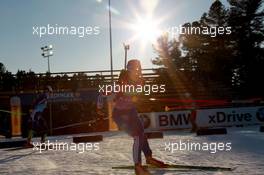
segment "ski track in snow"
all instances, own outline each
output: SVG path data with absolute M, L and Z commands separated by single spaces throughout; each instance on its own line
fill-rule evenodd
M 259 132 L 259 125 L 254 127 L 232 128 L 228 128 L 228 135 L 206 136 L 198 137 L 185 131 L 176 131 L 164 132 L 165 137 L 162 139 L 152 139 L 150 142 L 154 157 L 161 159 L 168 163 L 193 165 L 210 166 L 237 167 L 234 171 L 230 172 L 224 171 L 220 171 L 180 170 L 151 170 L 152 174 L 171 175 L 177 174 L 182 175 L 188 174 L 209 175 L 227 175 L 231 174 L 254 175 L 262 175 L 264 172 L 264 133 Z M 7 151 L 0 148 L 0 174 L 12 174 L 27 175 L 31 174 L 38 175 L 51 175 L 55 174 L 68 175 L 90 174 L 95 175 L 99 174 L 104 175 L 119 175 L 134 174 L 134 170 L 112 170 L 113 166 L 129 165 L 133 164 L 131 155 L 133 140 L 123 132 L 104 132 L 104 141 L 100 143 L 100 151 L 87 151 L 83 153 L 79 153 L 75 151 L 44 151 L 40 153 L 31 149 L 25 149 L 13 151 Z M 165 151 L 165 142 L 178 142 L 179 140 L 187 142 L 232 142 L 232 150 L 219 152 L 214 154 L 204 151 L 176 151 L 172 153 Z M 70 136 L 59 136 L 57 137 L 50 137 L 49 140 L 53 141 L 57 140 L 65 142 L 71 142 Z

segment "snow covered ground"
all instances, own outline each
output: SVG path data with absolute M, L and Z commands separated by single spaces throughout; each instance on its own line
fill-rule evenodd
M 223 172 L 192 170 L 150 170 L 154 174 L 170 175 L 175 174 L 191 174 L 208 175 L 233 174 L 260 175 L 264 173 L 264 133 L 259 132 L 259 125 L 254 127 L 228 128 L 228 135 L 204 136 L 199 137 L 186 131 L 174 131 L 164 132 L 165 136 L 163 139 L 154 139 L 150 140 L 150 144 L 153 151 L 154 156 L 163 160 L 169 163 L 194 165 L 213 166 L 236 167 L 235 171 L 229 172 Z M 43 175 L 58 174 L 100 174 L 104 175 L 127 174 L 134 174 L 134 170 L 113 170 L 112 166 L 132 165 L 131 151 L 132 149 L 132 139 L 122 132 L 109 132 L 104 134 L 104 141 L 99 144 L 101 150 L 85 151 L 83 154 L 76 151 L 48 150 L 41 153 L 32 149 L 25 149 L 12 151 L 5 149 L 0 149 L 0 174 L 39 174 Z M 208 143 L 221 142 L 232 142 L 232 149 L 229 151 L 221 151 L 214 154 L 204 151 L 176 151 L 173 153 L 165 149 L 165 143 L 175 143 L 180 141 L 185 142 L 204 142 Z M 72 136 L 62 136 L 60 137 L 52 137 L 48 138 L 51 142 L 56 140 L 70 143 Z

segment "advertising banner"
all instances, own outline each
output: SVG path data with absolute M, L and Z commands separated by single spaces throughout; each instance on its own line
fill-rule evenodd
M 244 107 L 230 108 L 208 109 L 201 109 L 197 110 L 196 122 L 199 127 L 208 127 L 229 126 L 244 125 L 259 124 L 264 123 L 264 106 L 259 106 L 255 107 Z M 184 129 L 191 128 L 191 124 L 190 120 L 191 116 L 191 110 L 185 110 L 183 111 L 177 111 L 145 113 L 139 113 L 140 117 L 144 120 L 144 124 L 146 129 L 157 130 Z
M 263 105 L 258 107 L 246 107 L 232 108 L 212 109 L 197 110 L 197 123 L 200 127 L 215 126 L 226 126 L 243 125 L 256 124 L 263 123 L 264 121 L 264 109 Z

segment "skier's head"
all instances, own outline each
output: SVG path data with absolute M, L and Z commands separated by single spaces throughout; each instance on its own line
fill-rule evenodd
M 49 85 L 47 85 L 45 89 L 45 92 L 49 94 L 51 94 L 53 91 L 51 86 Z
M 139 79 L 137 78 L 141 77 L 142 73 L 141 70 L 142 72 L 140 61 L 136 59 L 131 59 L 133 60 L 129 60 L 127 64 L 127 67 L 129 78 L 134 79 Z

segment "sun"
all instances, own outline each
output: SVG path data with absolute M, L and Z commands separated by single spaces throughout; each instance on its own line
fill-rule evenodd
M 143 44 L 150 43 L 152 44 L 156 42 L 157 38 L 161 35 L 161 32 L 158 26 L 159 24 L 157 20 L 156 22 L 153 18 L 149 17 L 138 17 L 135 23 L 132 24 L 132 29 L 135 33 L 135 37 L 136 39 L 141 41 Z
M 156 44 L 158 40 L 158 38 L 162 36 L 166 30 L 164 23 L 164 22 L 172 16 L 170 12 L 161 16 L 160 14 L 158 17 L 156 13 L 155 15 L 155 10 L 159 4 L 160 0 L 143 0 L 145 1 L 140 1 L 140 11 L 131 3 L 129 7 L 130 7 L 132 11 L 132 15 L 124 20 L 119 21 L 120 27 L 130 31 L 129 32 L 130 37 L 124 42 L 131 45 L 140 45 L 139 47 L 141 51 L 145 52 L 147 47 L 148 48 L 151 46 Z

